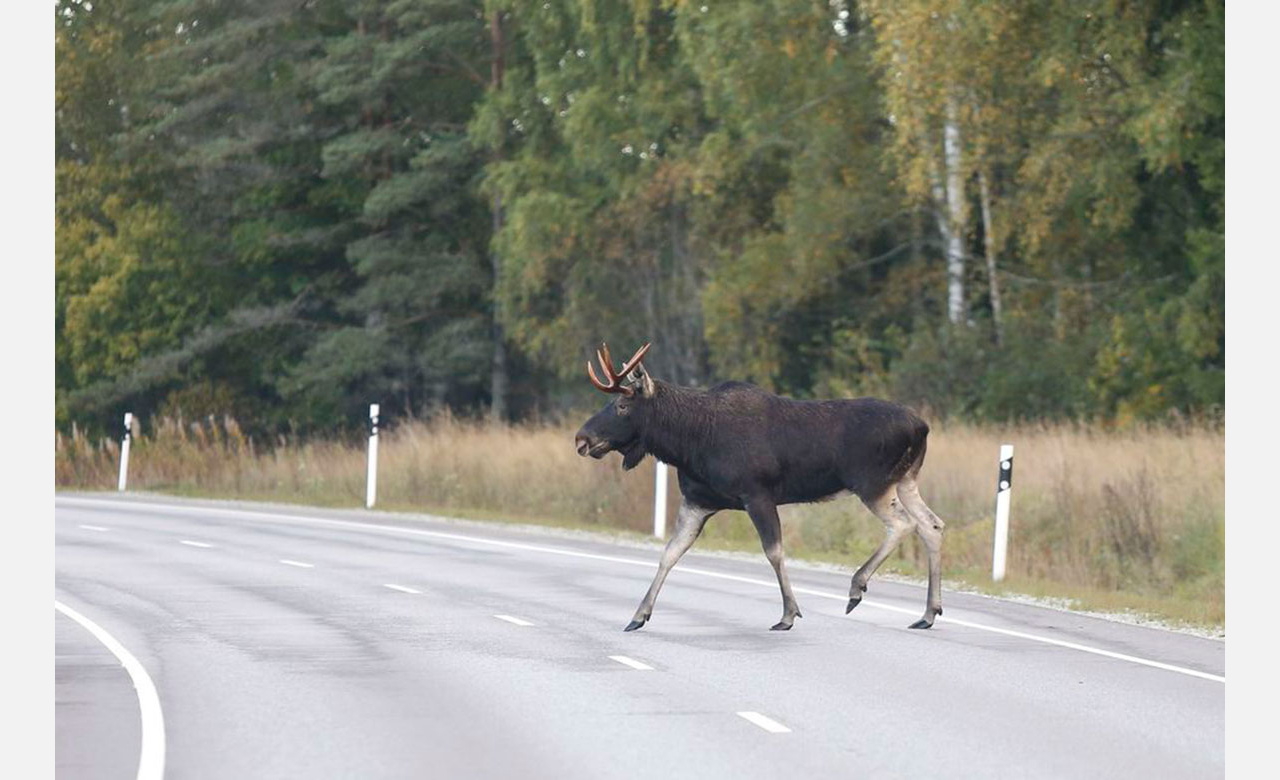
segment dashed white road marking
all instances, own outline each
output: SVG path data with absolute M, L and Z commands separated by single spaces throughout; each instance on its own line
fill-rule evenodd
M 519 626 L 531 626 L 535 625 L 534 623 L 508 615 L 496 614 L 492 617 Z
M 308 563 L 287 559 L 280 559 L 278 563 L 303 568 L 314 568 L 314 564 Z
M 654 670 L 651 666 L 622 655 L 610 655 L 609 658 L 621 664 L 636 670 Z
M 95 525 L 90 525 L 82 524 L 77 527 L 87 530 L 95 531 L 100 532 L 106 532 L 111 530 L 109 528 Z
M 164 773 L 166 742 L 162 710 L 155 685 L 140 662 L 117 640 L 103 628 L 77 611 L 55 600 L 54 605 L 55 609 L 75 621 L 92 634 L 121 662 L 133 682 L 139 701 L 141 720 L 141 743 L 137 775 L 137 780 L 160 780 Z
M 751 711 L 736 712 L 736 714 L 749 722 L 770 733 L 790 733 L 791 729 L 784 725 L 772 719 L 757 712 Z
M 215 546 L 211 544 L 195 541 L 187 540 L 180 540 L 180 544 L 186 545 L 199 548 L 211 548 Z
M 570 557 L 603 561 L 652 569 L 657 567 L 656 562 L 549 546 L 485 538 L 463 534 L 302 515 L 209 507 L 71 497 L 57 497 L 59 503 L 113 507 L 127 505 L 138 509 L 173 513 L 210 514 L 244 518 L 251 517 L 284 524 L 299 523 L 447 540 Z M 1045 636 L 1001 628 L 985 624 L 947 617 L 939 619 L 938 624 L 955 625 L 1105 657 L 1221 683 L 1227 682 L 1224 676 Z M 706 570 L 694 567 L 680 567 L 682 573 L 777 589 L 776 580 L 768 580 Z M 793 592 L 847 603 L 847 595 L 795 586 Z M 884 604 L 864 598 L 860 606 L 918 616 L 919 610 Z
M 400 585 L 387 583 L 384 587 L 404 593 L 417 595 L 421 593 L 420 591 Z

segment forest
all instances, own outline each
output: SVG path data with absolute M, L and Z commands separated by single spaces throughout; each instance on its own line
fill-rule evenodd
M 750 0 L 542 0 L 58 0 L 56 7 L 56 420 L 59 430 L 113 431 L 125 410 L 143 417 L 229 417 L 254 436 L 329 434 L 363 427 L 371 401 L 390 423 L 442 414 L 494 422 L 550 419 L 597 403 L 583 364 L 603 339 L 621 354 L 653 341 L 647 365 L 657 378 L 699 386 L 736 378 L 797 398 L 883 396 L 913 405 L 934 419 L 987 423 L 1084 421 L 1117 428 L 1172 419 L 1220 420 L 1224 401 L 1224 4 L 1210 0 Z

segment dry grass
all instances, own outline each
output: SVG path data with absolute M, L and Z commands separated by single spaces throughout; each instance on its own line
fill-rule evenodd
M 921 481 L 922 495 L 947 523 L 943 578 L 985 590 L 1070 598 L 1084 608 L 1141 612 L 1177 622 L 1220 627 L 1224 620 L 1225 439 L 1220 429 L 1192 425 L 1137 427 L 1121 431 L 1074 425 L 1037 425 L 1006 428 L 953 425 L 934 428 Z M 600 462 L 579 458 L 572 447 L 573 427 L 551 425 L 498 427 L 443 418 L 400 426 L 383 437 L 380 454 L 379 507 L 644 533 L 651 525 L 652 461 L 624 475 L 614 455 Z M 130 488 L 204 496 L 356 507 L 364 502 L 364 444 L 329 441 L 256 443 L 243 436 L 233 420 L 190 422 L 163 420 L 135 437 L 130 466 Z M 784 538 L 790 555 L 857 566 L 869 555 L 883 534 L 878 521 L 852 499 L 783 508 Z M 56 479 L 58 488 L 107 489 L 115 487 L 118 447 L 114 441 L 91 442 L 75 433 L 57 436 Z M 1008 579 L 998 588 L 989 583 L 996 454 L 1002 441 L 1016 445 Z M 744 515 L 730 512 L 713 519 L 700 545 L 734 549 L 759 549 L 752 527 Z M 924 572 L 923 548 L 912 538 L 884 567 L 913 576 Z M 673 479 L 669 517 L 679 499 Z

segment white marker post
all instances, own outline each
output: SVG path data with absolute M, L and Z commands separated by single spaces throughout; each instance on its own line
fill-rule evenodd
M 124 428 L 121 446 L 121 456 L 118 480 L 118 491 L 122 492 L 126 490 L 128 467 L 128 460 L 130 450 L 132 415 L 129 411 L 124 414 Z
M 370 405 L 370 432 L 368 450 L 367 473 L 366 507 L 371 508 L 375 505 L 377 482 L 377 472 L 379 405 L 375 403 Z
M 1005 444 L 1000 447 L 999 473 L 997 488 L 992 574 L 993 581 L 998 582 L 1004 580 L 1006 568 L 1010 499 L 1013 463 L 1013 445 Z
M 655 459 L 654 529 L 654 536 L 660 539 L 665 537 L 666 533 L 667 499 L 668 493 L 668 465 Z

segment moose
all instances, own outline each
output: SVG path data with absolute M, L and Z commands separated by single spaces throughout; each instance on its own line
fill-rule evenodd
M 655 380 L 641 363 L 652 343 L 646 343 L 616 372 L 606 343 L 595 354 L 606 374 L 602 382 L 588 360 L 587 377 L 598 390 L 617 396 L 583 425 L 574 438 L 578 454 L 600 459 L 613 450 L 621 453 L 623 470 L 633 469 L 648 454 L 676 468 L 682 500 L 674 533 L 664 549 L 656 575 L 625 631 L 640 629 L 650 619 L 658 593 L 671 569 L 699 536 L 711 516 L 724 509 L 746 510 L 755 527 L 781 589 L 784 615 L 771 630 L 789 630 L 801 614 L 785 568 L 778 505 L 821 501 L 852 492 L 886 525 L 886 539 L 852 577 L 846 615 L 859 604 L 874 572 L 912 530 L 922 539 L 929 559 L 926 612 L 909 628 L 928 629 L 942 612 L 940 588 L 941 546 L 944 523 L 922 500 L 916 482 L 925 457 L 928 425 L 905 406 L 874 398 L 803 401 L 777 396 L 749 383 L 730 381 L 702 390 Z

